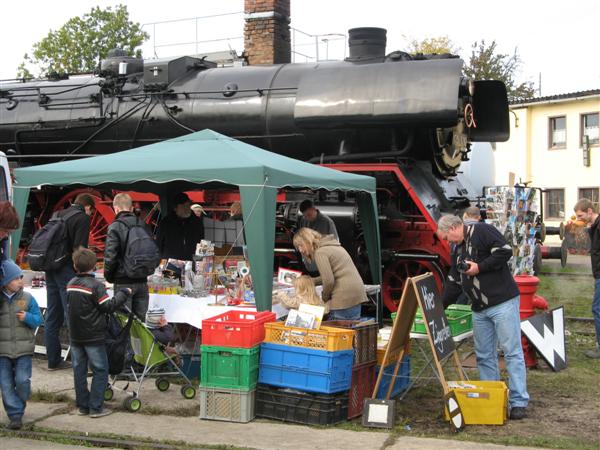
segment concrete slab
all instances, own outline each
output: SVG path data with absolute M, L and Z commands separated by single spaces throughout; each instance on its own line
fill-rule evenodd
M 46 403 L 28 402 L 23 419 L 24 424 L 28 424 L 53 414 L 60 410 L 61 408 L 65 408 L 66 405 L 62 403 Z M 1 409 L 0 414 L 0 426 L 3 426 L 8 423 L 8 419 L 4 410 L 5 409 Z
M 508 446 L 475 442 L 428 438 L 408 437 L 400 436 L 392 446 L 386 447 L 386 450 L 436 450 L 440 449 L 449 450 L 534 450 L 543 450 L 538 447 L 537 448 L 517 446 Z
M 55 371 L 48 371 L 46 359 L 36 357 L 33 362 L 32 375 L 32 390 L 41 392 L 65 395 L 74 402 L 75 396 L 73 382 L 73 373 L 71 369 Z M 197 406 L 199 412 L 199 407 L 197 402 L 184 399 L 180 393 L 180 385 L 172 384 L 169 390 L 161 393 L 155 386 L 154 379 L 145 379 L 139 397 L 143 403 L 143 407 L 167 413 L 172 413 L 179 410 Z M 119 380 L 116 384 L 114 399 L 106 404 L 110 408 L 120 408 L 123 400 L 128 397 L 127 393 L 121 390 L 126 388 L 128 382 Z M 128 388 L 129 394 L 138 384 L 130 382 Z M 92 382 L 90 377 L 87 382 Z
M 361 432 L 333 429 L 318 429 L 305 426 L 254 421 L 247 424 L 200 420 L 199 418 L 154 416 L 125 413 L 116 413 L 99 419 L 67 415 L 57 415 L 36 423 L 40 426 L 62 431 L 75 431 L 95 434 L 107 433 L 138 438 L 144 438 L 159 441 L 184 441 L 192 445 L 226 445 L 263 450 L 302 449 L 320 450 L 343 449 L 381 449 L 390 434 L 386 432 Z
M 40 449 L 73 450 L 89 450 L 89 447 L 74 445 L 61 444 L 57 443 L 38 440 L 24 439 L 3 436 L 0 441 L 0 450 L 29 449 L 35 450 Z

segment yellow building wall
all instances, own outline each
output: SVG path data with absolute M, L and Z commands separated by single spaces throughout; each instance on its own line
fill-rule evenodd
M 600 187 L 600 145 L 592 146 L 590 151 L 591 163 L 590 168 L 583 165 L 583 152 L 580 144 L 581 134 L 581 114 L 600 113 L 600 98 L 572 99 L 551 103 L 514 106 L 510 115 L 511 137 L 506 143 L 498 143 L 495 151 L 496 173 L 496 184 L 508 184 L 508 174 L 512 171 L 515 175 L 515 181 L 531 181 L 532 186 L 551 189 L 565 189 L 565 220 L 572 215 L 573 206 L 578 198 L 578 188 Z M 550 117 L 566 116 L 566 147 L 562 149 L 549 149 L 549 135 Z M 515 129 L 515 115 L 518 120 L 518 127 Z

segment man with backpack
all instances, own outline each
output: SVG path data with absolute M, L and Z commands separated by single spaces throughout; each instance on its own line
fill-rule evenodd
M 72 252 L 80 247 L 87 247 L 90 227 L 90 218 L 95 206 L 94 198 L 90 194 L 82 193 L 77 196 L 71 206 L 59 212 L 40 230 L 35 234 L 30 247 L 29 262 L 33 270 L 45 270 L 47 297 L 47 309 L 45 319 L 45 342 L 48 361 L 48 371 L 70 368 L 69 364 L 62 360 L 61 355 L 62 350 L 59 335 L 62 324 L 66 323 L 67 303 L 66 285 L 75 275 L 72 263 Z
M 132 199 L 127 193 L 119 193 L 114 197 L 113 208 L 116 214 L 115 220 L 108 226 L 104 257 L 104 276 L 107 281 L 114 283 L 114 292 L 124 288 L 130 288 L 133 296 L 127 301 L 127 305 L 140 320 L 144 322 L 149 300 L 147 277 L 152 274 L 161 261 L 158 248 L 148 232 L 144 223 L 132 211 Z

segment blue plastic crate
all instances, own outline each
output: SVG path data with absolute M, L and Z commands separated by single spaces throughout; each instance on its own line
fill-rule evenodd
M 201 354 L 180 354 L 182 362 L 180 367 L 183 373 L 190 379 L 194 379 L 198 380 L 200 377 L 201 358 Z
M 259 383 L 267 384 L 280 387 L 287 387 L 309 392 L 324 393 L 332 393 L 349 390 L 352 376 L 353 350 L 347 350 L 332 352 L 293 346 L 281 345 L 264 342 L 261 346 L 259 372 Z
M 396 381 L 390 398 L 394 398 L 401 394 L 408 386 L 410 382 L 410 355 L 405 355 L 405 356 L 398 370 Z M 391 382 L 395 366 L 395 362 L 386 366 L 384 372 L 377 394 L 376 398 L 380 399 L 384 399 Z M 376 369 L 376 373 L 378 376 L 381 366 L 377 364 Z

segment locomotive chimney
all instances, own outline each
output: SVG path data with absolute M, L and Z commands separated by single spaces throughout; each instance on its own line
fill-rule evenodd
M 244 45 L 249 65 L 266 64 L 278 64 L 291 62 L 290 11 L 290 0 L 244 0 L 245 19 L 244 32 Z
M 349 38 L 349 56 L 348 60 L 353 61 L 377 58 L 383 58 L 385 55 L 386 41 L 387 41 L 386 34 L 387 33 L 386 29 L 373 27 L 361 27 L 348 30 Z

